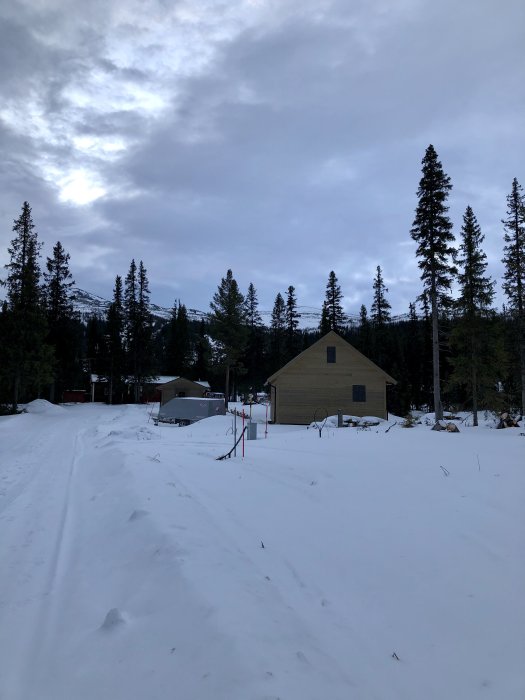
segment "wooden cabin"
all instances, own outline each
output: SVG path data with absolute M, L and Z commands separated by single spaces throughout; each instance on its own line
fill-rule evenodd
M 90 374 L 90 381 L 89 400 L 93 402 L 120 403 L 135 403 L 135 395 L 134 386 L 132 378 L 126 378 L 121 385 L 121 390 L 119 395 L 114 394 L 110 402 L 109 391 L 109 383 L 107 377 L 95 374 Z M 158 376 L 149 381 L 141 383 L 140 392 L 140 403 L 155 402 L 161 401 L 161 391 L 163 386 L 178 378 L 173 376 Z
M 177 377 L 157 387 L 160 391 L 161 396 L 160 401 L 162 406 L 172 399 L 178 397 L 184 397 L 201 398 L 207 396 L 210 391 L 210 386 L 208 382 L 199 380 L 195 381 L 181 377 Z
M 295 424 L 308 424 L 315 420 L 323 420 L 326 415 L 336 415 L 339 410 L 346 415 L 387 417 L 386 391 L 389 384 L 396 384 L 395 380 L 335 332 L 331 331 L 285 365 L 267 380 L 270 390 L 272 423 Z

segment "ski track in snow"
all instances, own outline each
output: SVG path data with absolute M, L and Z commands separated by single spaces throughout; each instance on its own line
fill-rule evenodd
M 314 431 L 273 428 L 269 438 L 246 444 L 246 458 L 215 462 L 231 443 L 227 419 L 211 419 L 184 429 L 153 427 L 144 407 L 88 405 L 0 420 L 0 700 L 130 700 L 370 700 L 523 700 L 525 683 L 518 659 L 525 658 L 525 614 L 516 604 L 525 568 L 516 553 L 524 550 L 523 515 L 522 443 L 506 430 L 456 436 L 414 431 L 389 432 L 330 431 L 321 440 Z M 509 464 L 497 462 L 503 448 Z

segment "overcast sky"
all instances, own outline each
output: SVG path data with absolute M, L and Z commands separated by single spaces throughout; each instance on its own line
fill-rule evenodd
M 11 0 L 0 5 L 0 264 L 5 264 L 14 221 L 24 200 L 29 200 L 45 257 L 59 239 L 71 256 L 71 268 L 78 286 L 110 299 L 116 274 L 126 275 L 131 258 L 145 261 L 154 302 L 168 307 L 178 298 L 189 307 L 205 310 L 229 267 L 243 292 L 254 282 L 262 310 L 271 310 L 276 294 L 294 284 L 300 306 L 321 308 L 329 272 L 334 269 L 342 289 L 346 312 L 357 315 L 361 304 L 370 307 L 375 267 L 381 264 L 394 314 L 404 314 L 421 289 L 410 233 L 425 148 L 432 142 L 453 185 L 449 205 L 457 237 L 466 205 L 471 204 L 484 234 L 490 272 L 501 287 L 503 233 L 501 223 L 514 176 L 525 186 L 525 1 L 513 0 Z

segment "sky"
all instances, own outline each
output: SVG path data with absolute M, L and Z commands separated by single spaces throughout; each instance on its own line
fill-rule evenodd
M 69 253 L 72 272 L 78 287 L 110 299 L 116 275 L 126 275 L 131 259 L 142 260 L 148 272 L 152 302 L 169 307 L 178 299 L 188 307 L 206 311 L 219 283 L 230 268 L 244 294 L 251 281 L 257 290 L 261 311 L 271 311 L 276 294 L 294 285 L 299 305 L 305 310 L 321 308 L 329 272 L 336 271 L 347 314 L 358 314 L 361 304 L 371 307 L 375 269 L 381 265 L 393 314 L 403 314 L 422 290 L 411 234 L 424 149 L 432 142 L 453 185 L 449 200 L 455 235 L 459 237 L 463 212 L 471 204 L 484 234 L 490 273 L 498 285 L 497 305 L 505 302 L 501 291 L 503 232 L 501 223 L 514 176 L 524 185 L 525 5 L 521 0 L 352 0 L 227 0 L 14 0 L 0 5 L 0 265 L 6 265 L 13 221 L 28 200 L 46 259 L 58 239 Z

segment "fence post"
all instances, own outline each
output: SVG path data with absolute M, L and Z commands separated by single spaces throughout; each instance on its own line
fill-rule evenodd
M 242 414 L 242 426 L 243 430 L 242 435 L 242 457 L 244 460 L 245 452 L 245 442 L 244 431 L 245 423 L 244 425 L 245 418 L 245 414 L 244 409 L 243 407 Z

